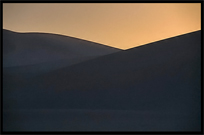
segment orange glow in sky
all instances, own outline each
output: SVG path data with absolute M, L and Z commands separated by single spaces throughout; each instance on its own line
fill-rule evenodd
M 18 32 L 38 32 L 53 33 L 65 35 L 79 38 L 103 44 L 122 49 L 126 49 L 146 44 L 152 42 L 175 36 L 195 31 L 201 29 L 201 3 L 113 3 L 80 3 L 82 4 L 74 3 L 57 3 L 59 4 L 51 3 L 39 3 L 34 4 L 30 3 L 3 3 L 3 28 L 6 29 Z

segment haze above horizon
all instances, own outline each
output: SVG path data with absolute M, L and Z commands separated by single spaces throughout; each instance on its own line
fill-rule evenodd
M 201 3 L 114 3 L 99 3 L 65 3 L 61 4 L 49 3 L 40 3 L 36 4 L 26 3 L 3 3 L 3 28 L 13 31 L 20 32 L 42 32 L 66 35 L 103 44 L 106 45 L 122 49 L 127 49 L 135 47 L 156 41 L 183 34 L 199 30 L 201 29 Z

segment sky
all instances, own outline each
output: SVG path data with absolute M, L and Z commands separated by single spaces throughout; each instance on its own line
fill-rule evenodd
M 18 32 L 35 32 L 52 33 L 70 36 L 95 42 L 114 47 L 122 49 L 127 49 L 153 42 L 183 34 L 199 30 L 201 29 L 201 3 L 79 3 L 14 3 L 3 3 L 3 28 L 6 29 Z

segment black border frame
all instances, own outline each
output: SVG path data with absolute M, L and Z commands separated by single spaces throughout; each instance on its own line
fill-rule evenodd
M 46 0 L 33 0 L 29 1 L 25 0 L 2 0 L 0 1 L 1 5 L 1 34 L 0 38 L 1 44 L 1 82 L 0 80 L 1 88 L 1 98 L 0 103 L 1 107 L 0 116 L 1 114 L 0 134 L 77 134 L 83 133 L 88 134 L 99 134 L 103 133 L 108 134 L 106 133 L 123 134 L 197 134 L 201 135 L 204 134 L 203 127 L 203 85 L 204 87 L 203 80 L 203 50 L 204 52 L 203 43 L 203 15 L 204 9 L 203 11 L 204 1 L 202 0 L 184 0 L 186 1 L 178 0 L 137 0 L 133 1 L 129 0 L 119 2 L 112 0 L 105 0 L 101 1 L 99 0 L 95 1 L 91 0 L 69 0 L 71 1 L 61 0 L 56 1 L 54 0 L 50 1 Z M 3 28 L 3 22 L 2 24 L 3 16 L 3 3 L 116 3 L 114 2 L 119 3 L 201 3 L 201 97 L 201 131 L 199 132 L 182 132 L 184 131 L 178 132 L 161 131 L 157 132 L 145 132 L 147 131 L 141 132 L 136 132 L 131 131 L 127 132 L 119 131 L 118 132 L 112 131 L 114 132 L 106 131 L 93 132 L 89 131 L 79 131 L 73 132 L 68 131 L 62 132 L 52 132 L 54 131 L 46 132 L 38 131 L 40 132 L 17 132 L 13 131 L 11 132 L 3 131 L 3 117 L 2 113 L 3 111 L 2 107 L 3 105 L 2 101 L 3 95 L 3 76 L 2 78 L 3 72 L 2 64 L 3 58 L 3 50 L 2 46 L 3 42 L 2 40 Z

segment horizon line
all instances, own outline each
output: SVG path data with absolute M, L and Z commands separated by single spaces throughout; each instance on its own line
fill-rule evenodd
M 12 30 L 3 28 L 2 31 L 2 36 L 3 34 L 3 30 L 5 30 L 20 34 L 49 34 L 61 36 L 73 38 L 86 41 L 98 44 L 109 47 L 121 50 L 122 51 L 124 51 L 139 47 L 153 43 L 161 41 L 168 39 L 169 39 L 180 36 L 196 32 L 201 31 L 201 29 L 192 31 L 190 32 L 185 33 L 174 36 L 173 36 L 166 38 L 158 40 L 152 41 L 154 42 L 149 42 L 141 45 L 137 45 L 137 46 L 125 49 L 121 48 L 114 47 L 106 44 L 104 44 L 97 42 L 89 40 L 88 40 L 81 38 L 71 36 L 63 34 L 57 33 L 40 32 L 19 32 Z

